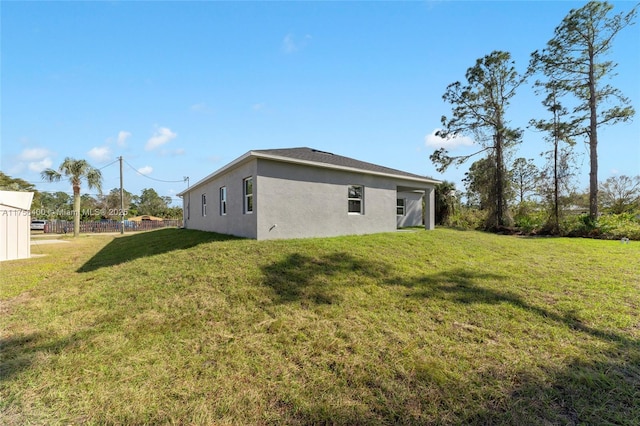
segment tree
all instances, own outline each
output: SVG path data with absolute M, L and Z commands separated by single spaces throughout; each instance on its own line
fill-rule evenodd
M 489 201 L 489 215 L 485 228 L 490 230 L 509 225 L 511 221 L 507 205 L 508 178 L 505 167 L 505 159 L 508 152 L 521 138 L 522 130 L 509 128 L 506 118 L 506 109 L 517 88 L 525 79 L 515 70 L 509 52 L 495 51 L 490 54 L 477 60 L 475 65 L 466 71 L 467 85 L 456 82 L 449 85 L 442 98 L 453 106 L 451 118 L 442 117 L 443 130 L 438 131 L 436 135 L 447 138 L 469 133 L 483 148 L 479 151 L 470 155 L 451 157 L 445 148 L 437 149 L 430 157 L 431 161 L 438 166 L 438 171 L 442 172 L 453 163 L 460 165 L 473 156 L 482 153 L 487 153 L 487 157 L 493 164 L 493 186 Z
M 22 179 L 18 178 L 13 178 L 0 171 L 0 190 L 12 191 L 16 191 L 20 192 L 22 191 L 35 192 L 36 190 L 34 185 Z
M 78 160 L 68 157 L 66 157 L 62 164 L 57 168 L 59 170 L 47 169 L 41 172 L 42 179 L 51 182 L 55 182 L 60 181 L 63 176 L 68 178 L 73 188 L 74 212 L 74 237 L 78 237 L 80 228 L 81 186 L 83 180 L 86 180 L 88 189 L 95 188 L 101 191 L 102 176 L 101 171 L 91 166 L 85 159 Z
M 60 191 L 53 193 L 45 192 L 41 193 L 38 204 L 33 203 L 35 216 L 38 218 L 47 219 L 72 219 L 71 211 L 73 207 L 71 198 L 67 193 Z
M 459 203 L 458 196 L 454 183 L 448 181 L 444 181 L 435 186 L 435 223 L 441 225 L 449 223 L 449 219 L 455 212 Z
M 472 163 L 469 169 L 465 174 L 463 181 L 466 191 L 467 205 L 470 207 L 476 207 L 480 210 L 487 210 L 491 196 L 491 188 L 494 187 L 495 171 L 495 160 L 488 158 L 483 158 Z
M 547 93 L 542 103 L 551 114 L 551 118 L 546 120 L 530 120 L 530 125 L 547 134 L 544 138 L 552 145 L 552 149 L 543 153 L 547 158 L 547 165 L 541 174 L 541 190 L 550 205 L 550 213 L 546 228 L 553 234 L 558 234 L 560 230 L 560 204 L 561 190 L 568 190 L 569 180 L 573 175 L 571 171 L 571 166 L 575 141 L 573 137 L 578 127 L 578 122 L 567 117 L 569 112 L 560 102 L 561 93 L 565 92 L 558 80 L 555 69 L 551 68 L 542 70 L 548 80 L 544 81 L 537 80 L 534 85 L 540 92 Z M 536 66 L 535 59 L 531 64 L 532 68 Z
M 101 215 L 101 211 L 99 201 L 95 198 L 89 194 L 83 194 L 81 197 L 81 217 L 82 221 L 99 219 Z
M 523 203 L 526 195 L 535 191 L 539 174 L 539 171 L 536 165 L 534 164 L 532 159 L 518 158 L 512 163 L 511 176 L 512 182 L 517 193 L 520 203 Z
M 635 112 L 628 99 L 617 89 L 602 82 L 606 78 L 615 75 L 613 71 L 617 64 L 605 59 L 607 54 L 611 50 L 615 36 L 625 27 L 634 23 L 637 5 L 627 14 L 608 15 L 613 6 L 606 2 L 591 1 L 579 9 L 572 9 L 555 30 L 554 35 L 542 52 L 534 52 L 532 56 L 535 67 L 548 75 L 553 74 L 561 92 L 572 94 L 577 100 L 577 106 L 573 109 L 574 123 L 582 123 L 574 136 L 582 135 L 588 138 L 590 158 L 589 189 L 589 213 L 592 220 L 596 220 L 598 215 L 598 128 L 602 125 L 611 125 L 631 119 Z
M 604 207 L 608 208 L 611 213 L 619 214 L 631 211 L 640 208 L 640 175 L 634 177 L 630 177 L 625 175 L 609 177 L 605 182 L 601 183 L 600 190 L 602 193 L 602 203 Z
M 25 192 L 33 192 L 34 194 L 32 202 L 32 206 L 36 206 L 40 204 L 39 203 L 40 193 L 36 189 L 34 185 L 20 178 L 13 178 L 0 171 L 0 190 L 12 191 Z
M 171 201 L 171 197 L 161 196 L 152 188 L 144 188 L 142 191 L 140 196 L 134 196 L 133 200 L 138 211 L 138 214 L 144 215 L 161 216 L 163 217 L 167 215 Z
M 102 199 L 103 205 L 104 215 L 110 219 L 114 219 L 119 220 L 121 217 L 120 213 L 121 207 L 120 188 L 114 188 Z M 128 214 L 134 196 L 129 192 L 123 189 L 122 207 Z

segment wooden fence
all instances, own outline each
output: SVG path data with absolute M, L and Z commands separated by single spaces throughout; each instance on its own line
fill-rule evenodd
M 183 220 L 141 221 L 125 221 L 125 232 L 141 231 L 150 230 L 167 227 L 179 227 L 183 225 Z M 94 233 L 117 232 L 121 231 L 121 221 L 80 221 L 80 233 Z M 73 233 L 74 226 L 72 221 L 57 220 L 53 221 L 47 221 L 44 232 L 60 234 L 69 233 Z

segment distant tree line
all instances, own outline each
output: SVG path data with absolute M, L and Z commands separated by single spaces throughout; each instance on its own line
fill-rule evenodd
M 73 220 L 74 212 L 73 197 L 65 192 L 42 192 L 37 190 L 35 185 L 19 178 L 13 178 L 0 171 L 0 190 L 35 192 L 32 204 L 32 210 L 34 218 L 47 219 Z M 169 196 L 160 196 L 153 188 L 144 188 L 138 196 L 124 190 L 123 195 L 125 218 L 129 218 L 141 215 L 149 215 L 169 219 L 182 219 L 182 207 L 171 206 L 172 200 Z M 85 221 L 90 220 L 119 220 L 121 211 L 120 192 L 119 188 L 113 188 L 107 194 L 97 195 L 81 194 L 80 199 L 80 219 Z

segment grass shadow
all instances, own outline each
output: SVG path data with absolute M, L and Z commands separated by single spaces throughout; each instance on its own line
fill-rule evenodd
M 511 417 L 514 423 L 525 424 L 533 419 L 540 423 L 577 425 L 582 424 L 599 424 L 640 425 L 640 347 L 637 343 L 628 342 L 617 347 L 613 350 L 600 355 L 606 355 L 597 359 L 575 359 L 562 368 L 548 370 L 545 375 L 551 379 L 542 381 L 538 378 L 530 378 L 511 392 L 510 405 L 519 407 L 519 418 L 513 418 L 513 414 L 505 412 L 501 415 Z
M 383 277 L 388 273 L 389 267 L 385 264 L 357 258 L 345 252 L 338 252 L 316 257 L 294 253 L 289 255 L 283 260 L 266 265 L 262 267 L 263 283 L 273 289 L 278 297 L 277 301 L 283 303 L 297 301 L 311 302 L 317 304 L 333 304 L 342 298 L 339 289 L 345 285 L 357 285 L 360 277 Z
M 42 333 L 32 333 L 32 334 L 12 336 L 0 339 L 0 382 L 8 381 L 21 372 L 29 368 L 39 353 L 57 354 L 69 346 L 80 340 L 80 336 L 71 336 L 66 338 L 51 341 L 50 337 Z
M 488 304 L 506 303 L 532 313 L 540 317 L 545 318 L 564 325 L 570 328 L 603 340 L 620 343 L 628 343 L 629 339 L 623 335 L 591 327 L 585 324 L 572 312 L 559 313 L 528 303 L 513 292 L 488 289 L 475 284 L 479 280 L 493 280 L 504 281 L 508 277 L 491 273 L 478 273 L 463 269 L 454 269 L 449 271 L 445 271 L 412 279 L 396 278 L 388 280 L 387 284 L 401 285 L 417 290 L 410 296 L 418 298 L 438 298 L 450 300 L 462 304 L 473 304 L 477 303 Z
M 584 324 L 573 312 L 557 312 L 529 303 L 515 293 L 481 287 L 479 283 L 487 279 L 503 281 L 508 277 L 490 273 L 477 273 L 462 269 L 454 269 L 411 279 L 396 278 L 389 280 L 389 284 L 402 285 L 415 290 L 410 296 L 420 298 L 439 298 L 463 304 L 496 304 L 505 303 L 524 310 L 540 318 L 611 344 L 608 350 L 596 350 L 590 358 L 577 358 L 561 368 L 548 369 L 543 378 L 532 376 L 523 371 L 509 398 L 497 406 L 489 406 L 461 420 L 466 424 L 531 424 L 536 423 L 577 425 L 582 424 L 612 424 L 631 425 L 640 424 L 640 342 L 636 339 L 614 331 L 604 330 Z
M 116 237 L 77 270 L 77 272 L 90 272 L 102 268 L 122 264 L 140 258 L 162 254 L 177 250 L 183 250 L 191 248 L 200 244 L 218 241 L 225 241 L 241 238 L 233 236 L 209 232 L 171 228 L 165 228 L 158 230 Z

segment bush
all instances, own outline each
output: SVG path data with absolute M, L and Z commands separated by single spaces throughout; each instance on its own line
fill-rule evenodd
M 515 211 L 514 222 L 515 226 L 525 233 L 530 233 L 541 230 L 545 225 L 548 216 L 547 212 L 538 208 L 536 204 L 531 202 L 524 202 L 519 204 Z
M 561 219 L 560 228 L 560 236 L 583 237 L 609 239 L 617 239 L 628 238 L 632 240 L 640 240 L 640 214 L 634 213 L 624 213 L 620 214 L 606 214 L 593 221 L 588 214 L 576 215 L 566 215 Z M 542 234 L 547 232 L 548 211 L 535 209 L 533 205 L 522 205 L 516 210 L 515 219 L 515 225 L 521 231 L 528 234 Z M 487 212 L 475 209 L 463 207 L 450 216 L 444 225 L 454 228 L 463 230 L 482 229 Z
M 635 240 L 640 240 L 640 220 L 634 214 L 628 213 L 624 213 L 620 214 L 602 215 L 597 221 L 597 226 L 600 231 L 602 237 L 612 239 L 628 238 Z
M 635 215 L 631 213 L 623 213 L 621 214 L 609 214 L 600 216 L 596 221 L 592 220 L 589 215 L 582 215 L 570 217 L 563 221 L 562 226 L 563 234 L 570 236 L 583 236 L 608 239 L 615 239 L 628 238 L 634 240 L 640 240 L 640 219 Z
M 486 217 L 486 212 L 481 210 L 464 207 L 462 207 L 449 216 L 445 225 L 456 229 L 473 230 L 482 228 L 484 222 Z

